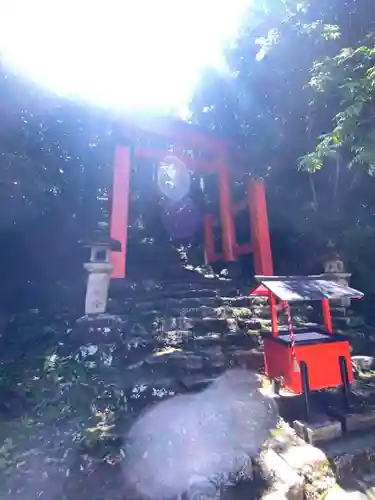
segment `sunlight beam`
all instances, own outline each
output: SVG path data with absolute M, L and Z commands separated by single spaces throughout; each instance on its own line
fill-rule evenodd
M 3 59 L 12 67 L 57 94 L 86 100 L 101 106 L 119 109 L 135 109 L 162 110 L 175 109 L 185 105 L 193 91 L 202 67 L 220 65 L 223 44 L 229 38 L 235 36 L 240 19 L 250 0 L 110 0 L 93 2 L 85 0 L 13 0 L 0 5 L 0 49 Z

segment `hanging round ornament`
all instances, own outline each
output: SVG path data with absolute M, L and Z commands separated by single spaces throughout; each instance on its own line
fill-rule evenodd
M 173 201 L 177 201 L 181 200 L 189 193 L 191 182 L 190 174 L 184 162 L 177 157 L 172 155 L 167 155 L 158 166 L 157 177 L 158 186 L 163 195 Z

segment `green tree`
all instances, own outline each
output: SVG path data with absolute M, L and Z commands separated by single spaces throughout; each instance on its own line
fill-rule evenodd
M 357 47 L 346 47 L 341 49 L 338 54 L 333 57 L 327 57 L 320 61 L 315 62 L 312 69 L 312 76 L 309 84 L 315 93 L 313 101 L 318 101 L 328 96 L 335 99 L 337 105 L 333 108 L 333 112 L 337 111 L 333 117 L 333 129 L 320 137 L 315 150 L 301 158 L 300 167 L 309 171 L 314 171 L 323 168 L 325 159 L 329 158 L 349 160 L 348 167 L 350 168 L 356 165 L 365 167 L 370 175 L 375 175 L 375 133 L 373 125 L 375 98 L 375 35 L 371 32 L 366 37 L 366 45 L 361 45 Z
M 307 271 L 316 269 L 328 243 L 332 241 L 363 276 L 370 265 L 368 256 L 364 258 L 362 249 L 372 241 L 375 227 L 373 220 L 374 207 L 373 194 L 374 183 L 366 174 L 372 172 L 372 143 L 371 108 L 373 104 L 373 30 L 372 1 L 328 1 L 266 0 L 250 7 L 239 37 L 226 52 L 226 71 L 213 71 L 203 76 L 201 85 L 192 102 L 193 120 L 217 130 L 228 131 L 240 148 L 245 167 L 251 174 L 266 178 L 275 260 L 278 261 L 279 249 L 283 248 L 282 259 L 291 272 L 297 266 Z M 353 168 L 357 164 L 365 165 L 365 169 Z

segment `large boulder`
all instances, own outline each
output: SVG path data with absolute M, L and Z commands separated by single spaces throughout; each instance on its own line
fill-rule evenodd
M 132 426 L 126 440 L 124 471 L 126 487 L 129 497 L 153 499 L 166 499 L 185 493 L 189 497 L 214 498 L 227 483 L 247 478 L 246 471 L 251 471 L 251 458 L 257 456 L 261 447 L 277 424 L 278 414 L 275 402 L 259 393 L 259 382 L 256 373 L 237 368 L 228 371 L 200 393 L 191 395 L 181 395 L 173 397 L 154 406 L 143 414 Z

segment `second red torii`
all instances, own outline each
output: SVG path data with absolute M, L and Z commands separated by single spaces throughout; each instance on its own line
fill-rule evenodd
M 212 173 L 217 175 L 220 207 L 219 222 L 213 214 L 204 214 L 204 239 L 206 264 L 216 260 L 221 260 L 229 262 L 237 260 L 238 256 L 244 253 L 253 253 L 255 273 L 265 275 L 273 275 L 273 270 L 264 184 L 261 180 L 249 181 L 246 200 L 237 206 L 232 203 L 230 180 L 234 173 L 238 176 L 240 169 L 232 165 L 230 143 L 183 121 L 160 118 L 143 118 L 138 117 L 122 121 L 120 128 L 120 142 L 115 151 L 110 229 L 111 238 L 118 241 L 121 246 L 121 251 L 111 251 L 111 262 L 113 267 L 112 278 L 124 278 L 126 274 L 126 265 L 131 167 L 132 158 L 145 158 L 159 163 L 167 156 L 173 155 L 182 161 L 188 169 L 200 173 Z M 251 242 L 245 245 L 237 246 L 234 222 L 236 211 L 244 207 L 248 207 L 251 224 L 250 230 Z M 214 251 L 213 225 L 218 222 L 221 226 L 222 251 L 218 256 Z

